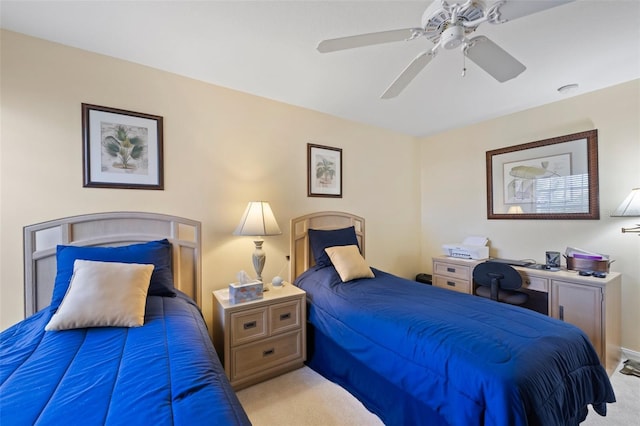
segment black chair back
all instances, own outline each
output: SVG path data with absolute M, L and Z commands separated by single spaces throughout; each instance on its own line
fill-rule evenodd
M 490 298 L 494 300 L 499 300 L 499 292 L 519 289 L 522 285 L 522 278 L 518 272 L 511 266 L 507 264 L 495 262 L 484 262 L 477 265 L 473 271 L 473 280 L 479 285 L 490 288 Z

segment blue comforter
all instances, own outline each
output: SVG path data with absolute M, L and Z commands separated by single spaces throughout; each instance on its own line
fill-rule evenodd
M 576 327 L 523 308 L 511 306 L 410 281 L 374 269 L 376 279 L 361 279 L 342 283 L 333 266 L 304 272 L 295 283 L 307 292 L 309 319 L 316 334 L 327 336 L 326 346 L 335 346 L 343 356 L 327 354 L 318 357 L 322 373 L 337 380 L 355 394 L 387 424 L 514 425 L 571 425 L 584 421 L 589 403 L 601 415 L 606 415 L 606 403 L 616 401 L 607 375 L 586 335 Z M 414 400 L 406 405 L 402 400 L 386 406 L 383 401 L 399 392 Z M 370 380 L 354 378 L 358 371 L 366 371 L 383 379 Z M 399 405 L 429 408 L 408 415 Z M 341 369 L 342 362 L 354 362 L 349 368 Z
M 250 423 L 225 375 L 209 337 L 199 309 L 188 297 L 181 294 L 176 297 L 148 296 L 144 326 L 136 328 L 91 328 L 45 333 L 44 328 L 53 313 L 47 308 L 4 331 L 0 336 L 0 422 L 3 426 L 16 425 L 54 425 L 71 424 L 94 425 L 172 425 L 241 425 Z

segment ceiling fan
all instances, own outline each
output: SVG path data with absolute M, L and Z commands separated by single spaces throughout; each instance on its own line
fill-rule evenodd
M 461 47 L 464 56 L 470 59 L 499 82 L 504 82 L 516 77 L 526 69 L 524 65 L 488 38 L 481 35 L 468 38 L 482 23 L 500 24 L 570 2 L 575 0 L 503 0 L 490 2 L 482 0 L 434 0 L 423 14 L 421 27 L 385 31 L 331 39 L 320 42 L 317 48 L 319 52 L 324 53 L 391 42 L 408 41 L 423 37 L 431 41 L 434 45 L 431 49 L 418 55 L 399 75 L 381 96 L 382 100 L 392 98 L 400 94 L 408 85 L 430 62 L 437 54 L 440 48 L 449 50 Z

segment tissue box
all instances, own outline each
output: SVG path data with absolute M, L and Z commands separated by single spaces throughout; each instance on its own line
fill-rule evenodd
M 231 302 L 234 303 L 246 302 L 248 301 L 262 299 L 263 297 L 263 283 L 257 280 L 252 282 L 244 283 L 233 283 L 229 284 L 229 293 Z

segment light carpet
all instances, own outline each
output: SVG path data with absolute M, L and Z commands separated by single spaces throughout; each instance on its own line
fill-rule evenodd
M 341 387 L 327 380 L 309 368 L 305 367 L 242 390 L 237 393 L 240 400 L 254 426 L 374 426 L 383 424 L 379 418 L 370 412 L 354 397 Z M 624 426 L 640 424 L 640 378 L 619 373 L 623 366 L 622 362 L 610 378 L 618 400 L 615 404 L 608 404 L 608 414 L 603 418 L 591 410 L 583 426 Z

